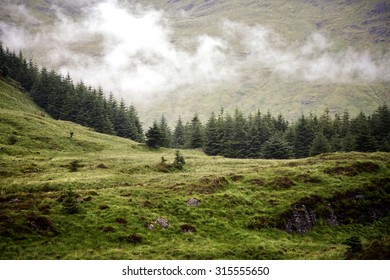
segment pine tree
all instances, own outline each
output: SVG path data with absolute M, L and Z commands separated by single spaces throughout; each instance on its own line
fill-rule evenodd
M 186 163 L 184 157 L 180 152 L 179 150 L 176 150 L 175 154 L 175 158 L 173 163 L 172 166 L 177 169 L 182 170 L 184 166 Z
M 279 133 L 277 133 L 264 143 L 262 150 L 262 156 L 267 159 L 286 159 L 291 158 L 294 156 L 292 147 L 287 141 L 283 139 L 282 135 Z
M 262 117 L 262 116 L 259 110 L 250 122 L 247 140 L 249 144 L 248 151 L 248 157 L 253 158 L 257 158 L 261 157 L 261 152 L 263 144 L 271 137 L 271 130 L 268 124 Z M 282 127 L 279 128 L 283 129 Z
M 298 120 L 298 121 L 295 126 L 294 133 L 294 141 L 293 143 L 295 155 L 297 158 L 301 158 L 306 157 L 309 155 L 309 147 L 314 137 L 314 133 L 311 127 L 311 126 L 305 116 L 302 115 Z M 315 124 L 315 119 L 312 118 L 311 121 L 312 124 Z
M 161 147 L 162 141 L 162 136 L 159 125 L 158 125 L 156 121 L 155 121 L 151 127 L 150 127 L 146 133 L 146 142 L 147 146 L 153 148 L 157 148 Z
M 195 114 L 191 121 L 189 135 L 189 148 L 194 149 L 203 148 L 204 144 L 204 130 L 201 122 L 198 116 L 198 114 Z
M 221 144 L 219 140 L 219 136 L 218 125 L 216 117 L 214 113 L 212 113 L 206 125 L 205 132 L 205 140 L 204 151 L 207 155 L 211 155 L 212 156 L 220 154 L 221 150 Z
M 128 112 L 130 121 L 132 130 L 133 130 L 132 135 L 134 135 L 135 136 L 131 139 L 142 144 L 145 140 L 143 130 L 143 128 L 136 109 L 134 105 L 133 104 L 129 107 Z
M 351 130 L 355 137 L 355 140 L 354 147 L 357 151 L 366 152 L 371 152 L 376 151 L 376 143 L 375 138 L 372 136 L 371 131 L 370 122 L 363 112 L 359 112 L 361 113 L 351 122 Z
M 331 151 L 331 147 L 328 140 L 327 139 L 323 134 L 322 132 L 317 132 L 311 145 L 310 146 L 310 155 L 313 156 L 324 153 L 326 153 Z
M 172 147 L 177 148 L 184 148 L 185 146 L 185 128 L 181 119 L 181 117 L 180 116 L 175 127 L 172 139 Z
M 167 122 L 164 115 L 163 114 L 160 120 L 159 127 L 161 135 L 161 147 L 167 147 L 167 148 L 171 147 L 172 138 L 172 134 Z

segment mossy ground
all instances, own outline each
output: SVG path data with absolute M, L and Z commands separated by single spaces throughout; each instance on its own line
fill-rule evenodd
M 347 246 L 342 243 L 351 236 L 358 236 L 373 258 L 381 258 L 371 254 L 379 246 L 389 247 L 390 220 L 387 213 L 366 223 L 359 223 L 354 220 L 334 226 L 319 216 L 312 231 L 302 234 L 290 234 L 272 225 L 254 228 L 250 226 L 251 220 L 258 219 L 268 222 L 279 219 L 297 202 L 314 197 L 329 201 L 345 193 L 359 190 L 360 197 L 365 195 L 376 186 L 380 195 L 387 199 L 389 188 L 390 155 L 385 153 L 351 153 L 327 154 L 312 158 L 297 160 L 248 160 L 206 156 L 201 151 L 181 150 L 186 162 L 183 170 L 171 170 L 162 173 L 159 167 L 162 156 L 170 162 L 174 161 L 174 150 L 165 149 L 151 150 L 143 145 L 121 138 L 96 133 L 86 128 L 67 122 L 54 120 L 45 115 L 18 91 L 12 91 L 2 82 L 2 93 L 12 94 L 25 108 L 10 110 L 4 97 L 0 112 L 0 259 L 347 259 Z M 64 197 L 69 189 L 75 194 L 74 198 L 79 207 L 74 215 L 64 211 Z M 161 217 L 169 221 L 169 226 L 165 229 L 155 222 Z M 187 201 L 192 198 L 200 200 L 197 207 L 187 205 Z M 71 163 L 78 161 L 76 170 L 70 170 Z M 12 134 L 17 138 L 14 143 L 7 141 Z M 20 104 L 13 100 L 9 104 Z M 350 207 L 361 207 L 355 203 Z

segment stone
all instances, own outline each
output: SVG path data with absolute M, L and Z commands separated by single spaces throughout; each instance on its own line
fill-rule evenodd
M 167 228 L 169 225 L 169 223 L 167 219 L 160 217 L 155 221 L 160 227 L 165 228 Z
M 187 201 L 187 204 L 188 206 L 197 207 L 199 203 L 199 200 L 195 198 L 191 198 L 191 199 Z

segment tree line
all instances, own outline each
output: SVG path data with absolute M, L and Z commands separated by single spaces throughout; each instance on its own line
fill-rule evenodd
M 33 101 L 55 119 L 60 119 L 74 122 L 94 129 L 98 132 L 115 135 L 128 138 L 140 142 L 144 142 L 144 133 L 135 105 L 127 106 L 122 98 L 119 103 L 110 92 L 108 99 L 101 87 L 95 88 L 86 85 L 81 81 L 77 83 L 73 82 L 69 74 L 65 76 L 43 67 L 40 69 L 32 60 L 28 60 L 23 56 L 22 52 L 16 53 L 4 47 L 0 44 L 0 76 L 17 81 L 24 90 L 29 93 Z
M 281 114 L 275 117 L 269 113 L 263 114 L 259 111 L 246 116 L 237 108 L 233 114 L 227 113 L 222 109 L 218 115 L 213 112 L 204 126 L 196 113 L 190 122 L 185 123 L 179 118 L 172 132 L 163 116 L 159 122 L 155 121 L 146 133 L 146 144 L 152 147 L 164 147 L 198 149 L 203 149 L 207 155 L 219 155 L 232 158 L 264 158 L 271 159 L 300 158 L 317 155 L 322 153 L 344 151 L 344 152 L 355 151 L 368 152 L 381 151 L 390 152 L 390 111 L 388 105 L 382 105 L 373 114 L 368 116 L 362 112 L 355 118 L 351 118 L 347 110 L 341 115 L 332 116 L 327 109 L 319 118 L 311 113 L 307 116 L 303 115 L 293 123 L 289 123 Z
M 345 151 L 360 151 L 364 152 L 383 151 L 390 152 L 390 111 L 387 105 L 380 106 L 373 114 L 367 115 L 362 112 L 352 119 L 347 111 L 340 115 L 331 116 L 328 110 L 318 117 L 312 114 L 302 116 L 292 123 L 288 122 L 281 114 L 274 118 L 269 112 L 265 114 L 259 111 L 253 114 L 246 115 L 237 108 L 232 114 L 226 112 L 222 109 L 218 114 L 212 113 L 204 125 L 196 113 L 191 120 L 184 123 L 180 116 L 172 130 L 164 116 L 149 127 L 145 134 L 136 109 L 133 105 L 127 106 L 124 101 L 117 102 L 112 94 L 107 98 L 101 87 L 95 88 L 86 85 L 81 81 L 75 84 L 69 74 L 64 76 L 44 67 L 39 69 L 31 59 L 27 61 L 20 52 L 16 53 L 4 48 L 0 42 L 0 76 L 17 81 L 31 96 L 36 103 L 54 118 L 66 120 L 90 127 L 99 132 L 125 137 L 138 142 L 145 142 L 148 147 L 155 148 L 164 147 L 171 148 L 202 149 L 207 155 L 219 155 L 232 158 L 301 158 L 328 152 Z

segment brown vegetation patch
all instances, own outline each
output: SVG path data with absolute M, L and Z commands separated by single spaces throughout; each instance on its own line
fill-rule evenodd
M 103 226 L 99 228 L 99 230 L 105 233 L 110 233 L 115 232 L 115 228 L 114 228 L 111 226 Z
M 50 214 L 51 206 L 47 204 L 40 206 L 38 209 L 41 213 L 46 215 Z
M 111 208 L 107 205 L 100 205 L 99 208 L 99 210 L 105 210 Z
M 307 174 L 302 174 L 295 176 L 294 179 L 299 182 L 303 183 L 318 184 L 322 182 L 319 178 L 313 177 Z
M 121 236 L 118 238 L 120 242 L 124 242 L 128 243 L 137 244 L 142 243 L 143 238 L 141 234 L 136 233 L 128 236 Z
M 56 234 L 54 235 L 59 234 L 59 232 L 50 219 L 44 216 L 41 216 L 36 213 L 29 213 L 26 217 L 26 218 L 30 225 L 33 230 L 37 231 L 41 234 L 51 234 L 49 233 Z
M 228 184 L 228 180 L 224 177 L 223 176 L 219 177 L 208 176 L 204 177 L 203 177 L 199 180 L 199 184 L 194 184 L 190 185 L 192 191 L 194 191 L 204 193 L 212 193 L 225 186 Z
M 103 163 L 101 163 L 96 166 L 98 169 L 108 169 L 108 167 Z
M 230 176 L 230 179 L 234 182 L 236 182 L 241 180 L 245 177 L 242 175 L 238 175 L 234 174 Z
M 265 186 L 266 184 L 266 180 L 262 178 L 254 178 L 256 179 L 252 179 L 248 180 L 249 183 L 256 186 Z
M 31 164 L 27 166 L 22 169 L 22 173 L 28 174 L 31 173 L 37 173 L 41 171 L 41 169 L 34 163 Z
M 187 233 L 192 233 L 196 232 L 196 228 L 193 226 L 189 224 L 184 224 L 180 226 L 180 227 L 182 231 L 182 232 Z
M 349 166 L 338 166 L 331 168 L 326 168 L 324 171 L 325 174 L 334 175 L 355 176 L 359 174 L 364 172 L 369 173 L 374 173 L 378 171 L 379 171 L 380 167 L 378 164 L 371 162 L 357 162 Z
M 147 201 L 142 202 L 142 206 L 145 207 L 149 207 L 153 206 L 153 203 L 151 201 L 145 200 Z
M 274 179 L 269 185 L 275 189 L 281 190 L 284 189 L 288 189 L 294 186 L 295 184 L 295 182 L 288 177 L 284 176 L 286 177 L 279 177 Z
M 118 224 L 122 224 L 123 225 L 127 224 L 127 220 L 123 218 L 116 218 L 115 220 Z

